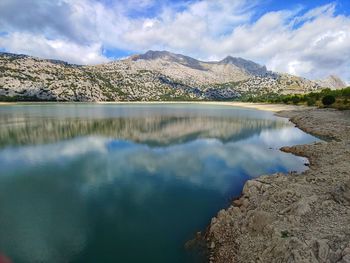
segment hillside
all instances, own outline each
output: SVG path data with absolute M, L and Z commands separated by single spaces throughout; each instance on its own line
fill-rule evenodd
M 147 94 L 149 99 L 159 99 L 161 95 L 165 94 L 172 91 L 169 84 L 162 81 L 165 77 L 159 74 L 146 71 L 139 71 L 134 73 L 128 72 L 123 67 L 117 68 L 110 72 L 104 69 L 103 75 L 99 67 L 88 67 L 72 65 L 60 62 L 40 59 L 27 56 L 20 56 L 9 54 L 2 54 L 0 57 L 0 95 L 20 99 L 24 97 L 41 100 L 80 101 L 107 101 L 136 100 L 144 98 L 140 94 Z
M 332 89 L 338 89 L 346 87 L 346 85 L 339 77 L 332 75 L 331 74 L 328 78 L 321 80 L 316 80 L 316 83 L 323 87 L 328 87 Z
M 295 76 L 267 71 L 266 67 L 242 58 L 227 57 L 219 62 L 203 62 L 190 57 L 165 51 L 149 51 L 141 55 L 136 55 L 124 60 L 119 60 L 104 64 L 92 66 L 82 66 L 69 64 L 61 61 L 41 59 L 29 56 L 6 53 L 0 53 L 0 100 L 26 100 L 71 101 L 143 101 L 166 100 L 211 100 L 234 99 L 247 94 L 259 95 L 269 93 L 288 94 L 295 93 L 300 94 L 321 89 L 322 84 Z M 332 81 L 336 88 L 339 86 L 339 81 Z M 332 82 L 322 82 L 332 86 Z

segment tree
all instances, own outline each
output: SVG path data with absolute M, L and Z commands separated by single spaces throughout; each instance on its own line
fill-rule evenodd
M 332 105 L 335 101 L 335 97 L 332 95 L 327 95 L 323 97 L 322 100 L 323 105 L 327 106 Z

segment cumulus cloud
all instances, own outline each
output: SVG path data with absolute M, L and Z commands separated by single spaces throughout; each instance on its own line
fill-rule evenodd
M 133 0 L 129 1 L 94 0 L 27 1 L 13 0 L 3 0 L 0 4 L 0 27 L 4 34 L 0 34 L 0 48 L 13 52 L 22 52 L 43 57 L 54 57 L 76 63 L 91 64 L 106 61 L 102 50 L 121 50 L 131 53 L 143 52 L 150 49 L 163 49 L 196 57 L 202 59 L 220 59 L 228 55 L 241 56 L 267 65 L 270 69 L 282 72 L 287 72 L 311 78 L 322 78 L 330 74 L 338 74 L 350 83 L 350 17 L 336 12 L 337 5 L 332 3 L 307 10 L 299 6 L 292 10 L 267 11 L 259 14 L 261 5 L 258 1 L 236 0 L 238 1 L 224 0 L 213 1 L 207 0 L 181 1 Z
M 56 59 L 66 61 L 77 64 L 96 64 L 109 61 L 101 53 L 102 48 L 100 43 L 95 43 L 88 45 L 80 45 L 66 40 L 58 39 L 48 39 L 41 35 L 14 32 L 4 36 L 0 37 L 0 46 L 5 47 L 8 52 L 23 54 L 29 54 L 35 56 L 52 59 Z

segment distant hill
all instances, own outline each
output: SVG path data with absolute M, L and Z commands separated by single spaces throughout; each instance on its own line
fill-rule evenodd
M 218 62 L 205 62 L 186 56 L 165 51 L 149 51 L 144 54 L 135 55 L 128 58 L 94 66 L 84 66 L 74 65 L 61 61 L 36 58 L 30 56 L 7 53 L 0 53 L 0 100 L 37 100 L 72 101 L 114 101 L 203 100 L 224 100 L 238 98 L 243 95 L 259 95 L 269 93 L 287 94 L 294 93 L 300 94 L 319 90 L 323 87 L 337 88 L 341 86 L 341 80 L 333 76 L 331 80 L 325 81 L 312 81 L 296 76 L 268 71 L 266 67 L 249 60 L 229 56 Z

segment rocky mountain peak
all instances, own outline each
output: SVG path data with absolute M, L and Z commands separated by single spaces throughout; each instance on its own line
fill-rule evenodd
M 266 66 L 263 66 L 252 61 L 248 60 L 238 57 L 227 56 L 227 57 L 220 61 L 219 63 L 224 64 L 231 64 L 236 66 L 244 70 L 248 73 L 252 75 L 256 75 L 263 76 L 267 74 L 268 72 L 266 68 Z
M 167 61 L 167 62 L 178 63 L 188 67 L 200 70 L 205 70 L 201 65 L 200 61 L 190 57 L 184 55 L 172 53 L 167 51 L 155 51 L 149 50 L 144 54 L 133 56 L 132 59 L 133 61 L 144 60 L 150 61 L 160 59 Z
M 184 66 L 203 71 L 207 70 L 204 64 L 219 65 L 232 65 L 251 75 L 258 76 L 264 76 L 271 72 L 267 71 L 266 67 L 258 64 L 252 61 L 237 57 L 228 56 L 224 59 L 220 61 L 216 62 L 206 62 L 200 61 L 191 57 L 179 54 L 172 53 L 167 51 L 154 51 L 150 50 L 143 54 L 133 56 L 131 59 L 135 62 L 141 60 L 148 61 L 161 60 L 166 61 L 172 63 L 176 63 L 180 64 Z
M 150 50 L 146 52 L 146 53 L 138 55 L 133 56 L 132 60 L 136 61 L 141 59 L 146 60 L 164 59 L 174 58 L 178 55 L 169 52 L 167 51 L 156 51 Z

